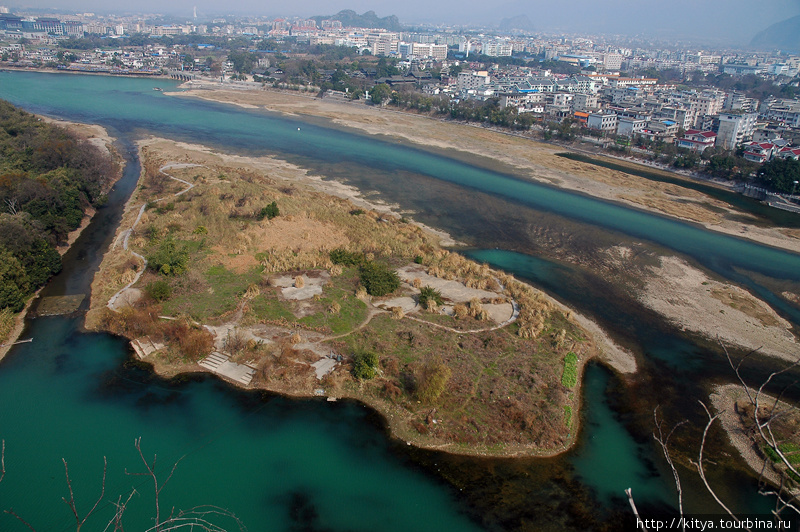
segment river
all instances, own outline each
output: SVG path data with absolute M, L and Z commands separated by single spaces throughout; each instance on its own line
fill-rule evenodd
M 133 139 L 150 133 L 244 154 L 275 155 L 317 173 L 354 184 L 363 191 L 414 212 L 414 217 L 475 246 L 468 254 L 525 278 L 594 318 L 640 355 L 642 370 L 633 380 L 620 380 L 598 365 L 590 365 L 586 373 L 582 432 L 575 449 L 556 459 L 492 460 L 449 456 L 408 448 L 386 437 L 381 420 L 360 404 L 289 400 L 262 393 L 241 391 L 206 376 L 166 382 L 133 363 L 125 344 L 106 335 L 80 333 L 81 316 L 32 319 L 24 335 L 35 342 L 16 347 L 0 366 L 0 435 L 6 442 L 6 477 L 0 485 L 0 500 L 41 530 L 67 529 L 71 516 L 59 497 L 66 494 L 61 457 L 69 461 L 73 485 L 88 509 L 99 488 L 103 456 L 109 457 L 107 496 L 138 491 L 126 516 L 141 529 L 153 511 L 145 477 L 125 475 L 143 468 L 132 444 L 141 435 L 146 456 L 157 454 L 165 477 L 174 461 L 185 455 L 162 497 L 180 509 L 207 503 L 230 509 L 252 530 L 357 530 L 584 529 L 616 526 L 629 513 L 621 490 L 631 486 L 645 510 L 673 507 L 675 490 L 649 437 L 653 405 L 662 404 L 669 420 L 703 421 L 696 400 L 706 398 L 708 384 L 732 378 L 719 355 L 704 342 L 680 334 L 583 264 L 564 261 L 562 250 L 589 254 L 606 245 L 632 244 L 679 255 L 762 296 L 795 324 L 800 323 L 800 311 L 775 294 L 775 288 L 800 281 L 800 256 L 625 207 L 525 181 L 490 161 L 460 161 L 448 155 L 361 135 L 320 121 L 305 121 L 193 99 L 176 98 L 153 90 L 154 80 L 15 72 L 0 74 L 0 97 L 28 110 L 68 120 L 102 124 L 119 138 L 130 165 L 107 206 L 65 258 L 65 270 L 45 289 L 48 295 L 84 293 L 139 170 L 131 148 Z M 765 500 L 755 494 L 755 483 L 728 461 L 711 475 L 739 511 L 765 511 Z M 708 498 L 687 469 L 683 471 L 694 509 L 704 508 Z M 689 456 L 698 430 L 690 430 L 677 445 Z M 1 528 L 25 530 L 21 524 L 4 514 Z M 777 363 L 764 359 L 753 374 L 756 379 Z M 724 450 L 721 434 L 715 434 L 711 446 Z M 168 90 L 175 84 L 160 80 L 156 83 Z M 106 501 L 102 517 L 113 511 Z

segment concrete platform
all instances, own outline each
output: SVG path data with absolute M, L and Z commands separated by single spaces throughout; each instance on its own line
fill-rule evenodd
M 255 369 L 249 366 L 230 362 L 229 357 L 219 352 L 213 352 L 208 356 L 200 361 L 199 365 L 211 371 L 216 374 L 241 384 L 245 386 L 249 386 L 255 373 Z

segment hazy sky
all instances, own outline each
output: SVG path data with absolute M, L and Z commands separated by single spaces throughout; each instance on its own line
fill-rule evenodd
M 137 11 L 157 12 L 190 16 L 194 5 L 200 14 L 221 14 L 225 12 L 240 14 L 303 16 L 333 14 L 342 9 L 352 9 L 360 13 L 372 9 L 380 16 L 396 14 L 403 23 L 426 22 L 468 23 L 479 22 L 496 25 L 504 17 L 526 14 L 538 30 L 640 34 L 652 33 L 660 37 L 715 36 L 746 43 L 759 31 L 774 23 L 800 14 L 800 0 L 646 0 L 500 0 L 496 2 L 479 0 L 406 0 L 401 2 L 384 0 L 297 0 L 293 2 L 254 0 L 235 0 L 228 2 L 205 0 L 136 0 L 132 2 L 112 0 L 6 0 L 6 5 L 13 10 L 27 7 L 106 12 L 115 10 L 114 5 L 128 12 L 134 4 Z

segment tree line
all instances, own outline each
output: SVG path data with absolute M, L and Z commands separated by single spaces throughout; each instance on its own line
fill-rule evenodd
M 0 101 L 0 310 L 7 308 L 15 312 L 21 311 L 28 296 L 61 269 L 61 259 L 55 247 L 65 242 L 68 234 L 79 226 L 88 206 L 100 207 L 106 200 L 104 193 L 115 170 L 113 162 L 95 146 L 60 127 L 46 123 L 4 101 Z

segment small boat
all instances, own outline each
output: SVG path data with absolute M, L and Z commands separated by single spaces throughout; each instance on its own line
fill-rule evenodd
M 156 91 L 162 91 L 163 89 L 159 87 L 153 87 L 153 90 Z

